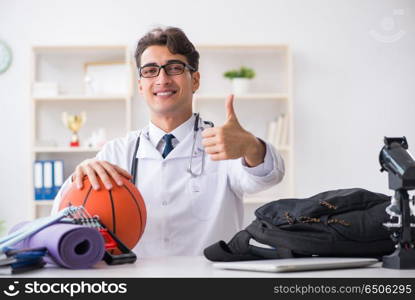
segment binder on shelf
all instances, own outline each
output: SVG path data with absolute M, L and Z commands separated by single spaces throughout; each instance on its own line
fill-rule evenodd
M 53 161 L 53 199 L 55 198 L 61 187 L 63 183 L 63 161 L 61 160 L 57 160 Z
M 42 200 L 43 198 L 44 191 L 43 190 L 43 165 L 42 161 L 35 161 L 34 164 L 33 176 L 34 182 L 34 186 L 35 200 Z
M 52 200 L 53 198 L 53 161 L 50 161 L 46 160 L 48 161 L 43 161 L 43 178 L 44 186 L 43 184 L 44 190 L 44 195 L 43 199 L 48 200 Z

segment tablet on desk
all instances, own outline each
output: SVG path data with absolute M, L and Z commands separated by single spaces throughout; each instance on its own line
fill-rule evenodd
M 284 272 L 301 271 L 316 270 L 333 269 L 354 268 L 370 266 L 378 262 L 378 260 L 374 258 L 344 258 L 322 257 L 311 257 L 307 258 L 300 258 L 278 259 L 246 261 L 228 262 L 222 262 L 212 263 L 215 268 L 235 270 L 257 271 L 270 272 Z

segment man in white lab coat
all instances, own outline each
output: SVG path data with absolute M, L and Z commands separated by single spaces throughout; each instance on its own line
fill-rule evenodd
M 148 126 L 107 143 L 95 158 L 86 160 L 78 165 L 71 179 L 67 180 L 61 190 L 62 192 L 73 179 L 78 188 L 82 188 L 82 178 L 86 174 L 94 188 L 112 188 L 110 177 L 121 186 L 121 175 L 131 179 L 130 169 L 135 157 L 137 170 L 136 184 L 144 199 L 147 210 L 147 223 L 144 234 L 134 250 L 139 257 L 183 255 L 201 255 L 204 248 L 221 239 L 228 240 L 241 228 L 243 219 L 243 207 L 242 198 L 244 194 L 258 192 L 279 183 L 284 175 L 284 161 L 273 147 L 242 128 L 239 123 L 233 107 L 233 94 L 226 99 L 225 105 L 227 120 L 222 126 L 212 127 L 208 126 L 201 120 L 198 125 L 201 129 L 194 134 L 194 126 L 196 117 L 192 112 L 192 95 L 199 88 L 200 75 L 198 71 L 199 53 L 180 29 L 170 27 L 165 29 L 157 28 L 146 34 L 138 43 L 135 56 L 140 75 L 139 82 L 139 90 L 146 100 L 150 110 L 150 122 Z M 61 194 L 55 198 L 53 213 L 58 210 Z M 134 151 L 138 136 L 141 140 L 134 158 Z M 99 186 L 97 176 L 103 181 L 104 187 Z M 190 160 L 192 172 L 189 171 Z

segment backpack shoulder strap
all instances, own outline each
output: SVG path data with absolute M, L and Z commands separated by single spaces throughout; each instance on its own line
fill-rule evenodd
M 264 248 L 252 245 L 249 242 L 253 237 L 247 230 L 242 230 L 233 237 L 229 243 L 223 242 L 225 241 L 220 241 L 208 247 L 204 250 L 204 254 L 206 258 L 212 261 L 240 261 L 247 260 L 270 259 L 276 259 L 286 257 L 292 257 L 291 250 L 283 249 L 288 251 L 281 251 L 282 249 L 278 250 L 274 248 L 270 249 L 268 248 Z

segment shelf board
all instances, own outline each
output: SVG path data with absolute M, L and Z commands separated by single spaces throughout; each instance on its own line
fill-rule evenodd
M 83 45 L 36 45 L 32 47 L 34 53 L 39 54 L 64 54 L 69 53 L 67 54 L 80 53 L 78 54 L 93 53 L 98 51 L 101 53 L 106 51 L 110 51 L 114 52 L 117 51 L 123 53 L 128 49 L 128 45 L 87 45 L 89 46 Z
M 274 146 L 277 150 L 278 151 L 282 151 L 287 152 L 291 151 L 291 146 Z
M 97 152 L 101 150 L 101 148 L 93 147 L 34 147 L 33 151 L 36 153 L 74 153 L 93 152 Z
M 211 45 L 203 44 L 199 44 L 195 46 L 197 49 L 202 51 L 205 50 L 230 50 L 234 51 L 239 50 L 261 51 L 266 50 L 288 50 L 290 45 L 286 44 L 217 44 Z
M 65 95 L 49 96 L 43 96 L 45 97 L 37 96 L 33 96 L 32 100 L 37 101 L 69 101 L 67 100 L 76 101 L 124 101 L 129 98 L 128 97 L 127 95 L 94 95 L 74 94 L 63 94 Z
M 244 198 L 243 201 L 244 204 L 264 204 L 270 202 L 277 199 L 274 199 L 276 198 L 261 196 L 248 196 Z
M 238 100 L 288 100 L 289 96 L 285 93 L 253 93 L 251 94 L 235 95 L 235 99 Z M 195 100 L 221 100 L 225 101 L 227 97 L 230 94 L 196 94 L 194 97 Z
M 35 205 L 38 206 L 49 206 L 53 205 L 54 200 L 34 200 Z

